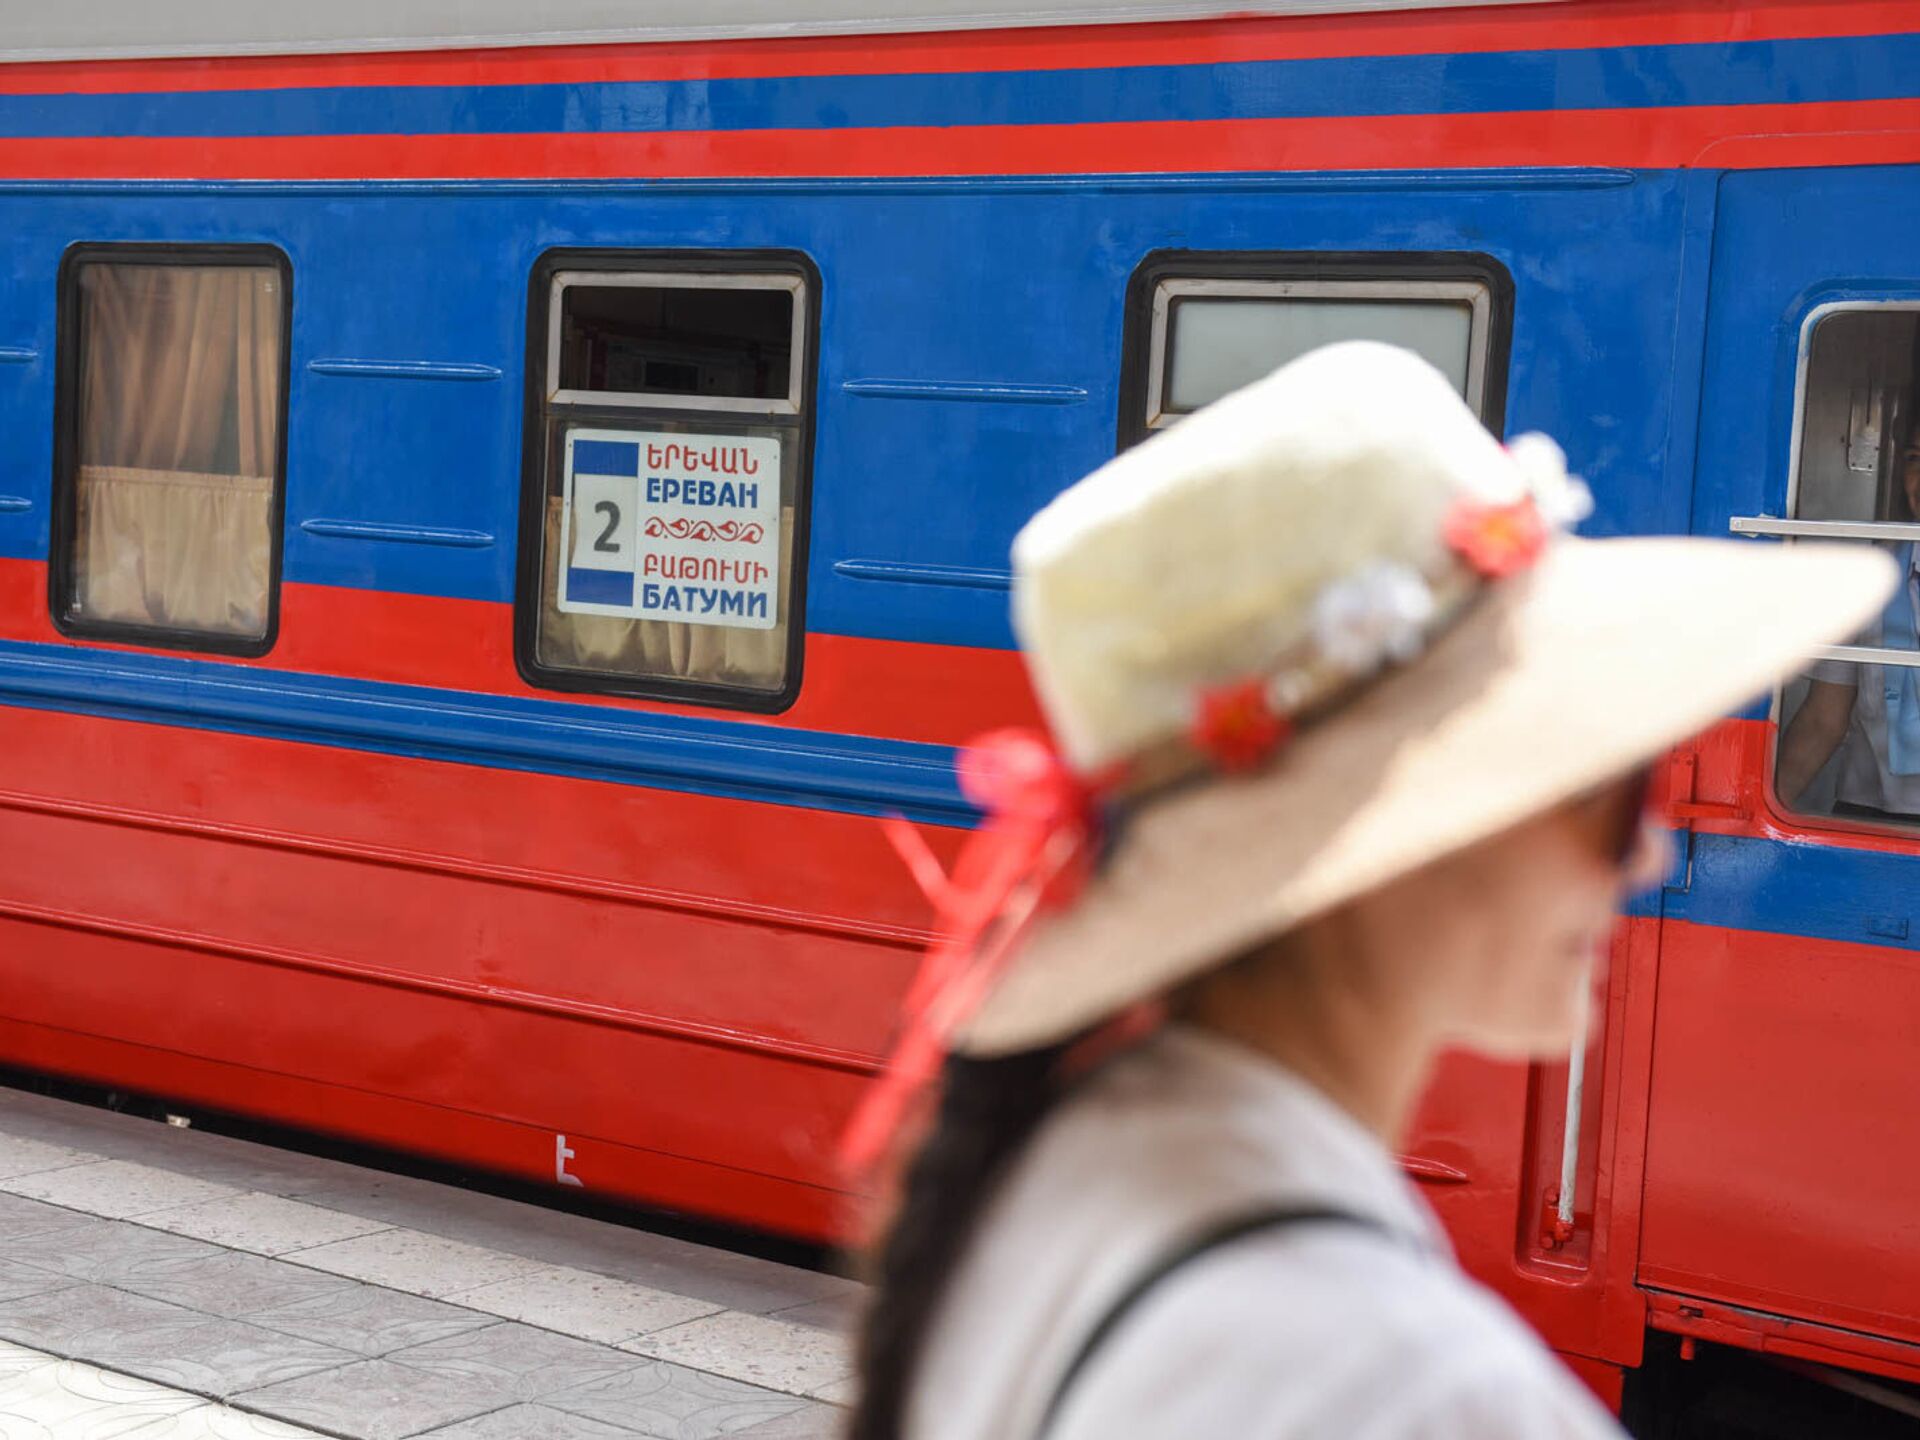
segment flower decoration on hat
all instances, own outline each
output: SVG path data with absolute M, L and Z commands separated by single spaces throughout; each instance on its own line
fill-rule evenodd
M 1483 577 L 1490 580 L 1504 579 L 1532 566 L 1545 546 L 1549 532 L 1531 495 L 1508 503 L 1491 503 L 1464 496 L 1455 501 L 1445 520 L 1445 539 L 1452 548 Z
M 1410 565 L 1380 560 L 1325 588 L 1314 602 L 1311 618 L 1313 644 L 1322 658 L 1337 669 L 1354 676 L 1370 675 L 1388 661 L 1406 663 L 1422 651 L 1438 605 L 1429 581 Z
M 1242 772 L 1258 768 L 1290 736 L 1291 721 L 1275 710 L 1265 678 L 1255 678 L 1206 689 L 1200 693 L 1190 735 L 1193 745 L 1224 772 Z
M 1535 563 L 1553 533 L 1571 528 L 1590 514 L 1594 505 L 1587 485 L 1567 472 L 1564 453 L 1550 437 L 1531 432 L 1518 437 L 1506 448 L 1522 486 L 1520 494 L 1512 500 L 1493 501 L 1465 494 L 1457 498 L 1447 516 L 1444 531 L 1447 544 L 1486 579 L 1501 579 L 1520 572 Z
M 1592 515 L 1594 505 L 1592 493 L 1584 481 L 1568 472 L 1565 453 L 1553 439 L 1537 431 L 1516 436 L 1507 446 L 1507 452 L 1522 476 L 1543 522 L 1553 531 L 1568 531 Z

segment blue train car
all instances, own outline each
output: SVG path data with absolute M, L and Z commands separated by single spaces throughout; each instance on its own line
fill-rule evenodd
M 871 817 L 900 811 L 953 838 L 973 820 L 952 779 L 953 746 L 1035 711 L 1008 630 L 1006 544 L 1029 513 L 1121 447 L 1313 343 L 1360 333 L 1412 346 L 1449 372 L 1492 429 L 1559 436 L 1598 496 L 1590 533 L 1826 534 L 1903 547 L 1920 535 L 1904 486 L 1920 341 L 1920 17 L 1893 0 L 1264 7 L 1254 16 L 1202 4 L 794 6 L 734 0 L 611 32 L 590 4 L 467 5 L 457 34 L 427 5 L 346 1 L 296 16 L 119 3 L 0 22 L 0 1059 L 593 1190 L 816 1236 L 839 1233 L 847 1213 L 832 1142 L 886 1040 L 928 918 Z M 1667 804 L 1685 859 L 1670 888 L 1626 920 L 1595 1039 L 1565 1067 L 1450 1066 L 1406 1155 L 1462 1249 L 1612 1399 L 1658 1333 L 1920 1381 L 1920 1125 L 1907 1098 L 1920 1037 L 1919 833 L 1887 742 L 1916 653 L 1886 626 L 1674 758 Z

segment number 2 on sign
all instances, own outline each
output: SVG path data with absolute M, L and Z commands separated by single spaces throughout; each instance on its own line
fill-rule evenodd
M 619 553 L 621 546 L 611 540 L 620 523 L 620 509 L 613 501 L 602 500 L 594 506 L 595 514 L 606 517 L 606 524 L 604 529 L 594 542 L 593 551 L 604 553 Z

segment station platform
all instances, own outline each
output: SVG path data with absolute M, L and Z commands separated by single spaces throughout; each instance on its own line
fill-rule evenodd
M 91 1440 L 91 1436 L 259 1440 L 325 1435 L 352 1440 L 615 1440 L 625 1436 L 823 1440 L 838 1433 L 850 1382 L 849 1333 L 860 1287 L 834 1276 L 496 1196 L 0 1088 L 0 1440 Z

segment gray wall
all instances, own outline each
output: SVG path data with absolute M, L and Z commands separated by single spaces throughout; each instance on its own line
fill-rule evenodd
M 0 61 L 113 56 L 353 51 L 551 43 L 577 43 L 997 27 L 1188 18 L 1255 12 L 1271 14 L 1442 8 L 1475 0 L 1245 0 L 1235 5 L 1212 0 L 1060 0 L 1038 5 L 1006 0 L 652 0 L 330 0 L 317 4 L 253 0 L 0 0 Z M 1493 0 L 1497 3 L 1542 3 L 1538 0 Z

